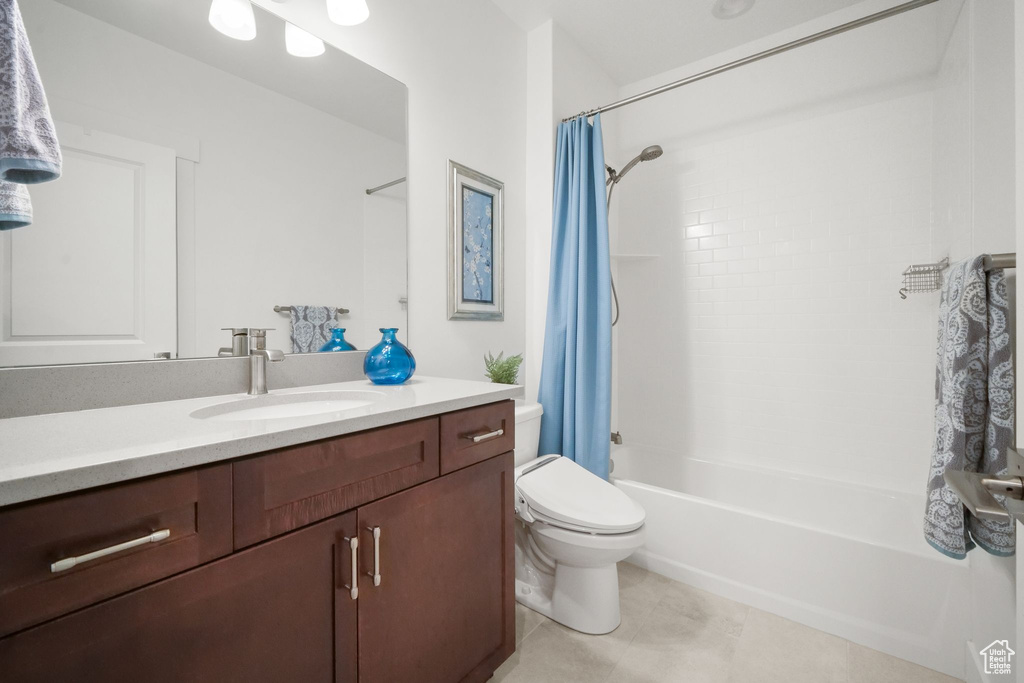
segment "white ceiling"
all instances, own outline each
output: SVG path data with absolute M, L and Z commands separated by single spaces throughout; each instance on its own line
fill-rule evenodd
M 256 6 L 257 37 L 251 41 L 239 41 L 221 35 L 206 22 L 211 0 L 160 0 L 156 2 L 143 2 L 139 0 L 56 0 L 65 5 L 141 37 L 277 92 L 402 144 L 406 143 L 406 86 L 329 44 L 325 54 L 307 60 L 286 54 L 284 42 L 284 21 Z
M 864 0 L 757 0 L 753 8 L 738 18 L 723 21 L 713 17 L 711 11 L 714 0 L 491 0 L 506 14 L 528 32 L 552 18 L 618 85 L 625 85 L 699 60 L 859 3 Z

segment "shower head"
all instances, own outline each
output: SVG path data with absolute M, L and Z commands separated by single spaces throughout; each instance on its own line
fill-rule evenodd
M 663 150 L 660 145 L 652 145 L 643 150 L 640 155 L 640 161 L 646 161 L 656 159 L 663 155 Z
M 663 150 L 660 145 L 653 145 L 646 148 L 626 165 L 621 172 L 612 174 L 610 181 L 612 183 L 616 183 L 620 180 L 635 166 L 639 163 L 656 159 L 663 155 Z

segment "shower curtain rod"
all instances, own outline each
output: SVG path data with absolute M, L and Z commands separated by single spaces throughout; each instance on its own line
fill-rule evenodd
M 754 54 L 638 94 L 573 116 L 561 119 L 563 123 L 582 117 L 588 117 L 625 106 L 674 89 L 736 68 L 748 64 L 864 26 L 877 22 L 938 1 L 939 0 L 912 0 L 882 11 L 837 26 Z

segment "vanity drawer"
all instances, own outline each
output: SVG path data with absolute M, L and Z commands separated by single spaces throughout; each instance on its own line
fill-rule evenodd
M 441 473 L 445 474 L 513 450 L 515 441 L 514 401 L 503 401 L 447 414 L 441 416 Z
M 0 510 L 0 637 L 196 566 L 231 552 L 231 466 L 225 464 L 140 480 Z
M 233 464 L 234 516 L 234 547 L 238 549 L 339 513 L 439 476 L 438 419 L 430 418 L 273 451 Z

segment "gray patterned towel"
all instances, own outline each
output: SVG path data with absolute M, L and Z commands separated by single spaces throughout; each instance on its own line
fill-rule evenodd
M 0 180 L 22 184 L 32 184 L 56 179 L 60 176 L 62 163 L 61 152 L 43 88 L 16 0 L 0 0 Z
M 306 353 L 317 352 L 331 337 L 331 331 L 335 326 L 336 308 L 323 306 L 291 306 L 291 333 L 293 349 L 293 353 Z
M 32 206 L 28 188 L 24 185 L 7 182 L 0 180 L 0 231 L 31 225 L 32 219 Z
M 1014 372 L 1004 271 L 986 273 L 982 256 L 951 265 L 940 299 L 936 375 L 935 438 L 928 484 L 924 529 L 926 540 L 939 551 L 960 560 L 977 544 L 994 555 L 1013 555 L 1015 542 L 1013 524 L 973 518 L 944 480 L 943 473 L 949 469 L 990 474 L 1006 473 L 1006 449 L 1014 444 Z

